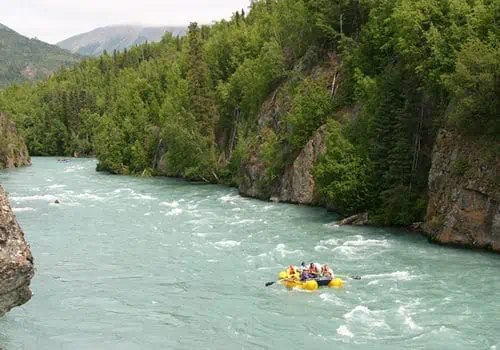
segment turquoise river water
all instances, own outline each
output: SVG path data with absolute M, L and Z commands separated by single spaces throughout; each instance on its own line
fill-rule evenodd
M 32 283 L 33 299 L 0 319 L 0 349 L 398 349 L 500 349 L 500 255 L 449 248 L 430 244 L 421 236 L 400 231 L 374 228 L 340 227 L 335 223 L 336 217 L 320 208 L 270 203 L 240 197 L 236 190 L 219 186 L 190 184 L 180 180 L 161 178 L 145 179 L 107 175 L 95 172 L 96 160 L 73 160 L 64 164 L 53 158 L 33 158 L 33 167 L 0 172 L 0 181 L 9 193 L 9 199 L 35 256 L 36 274 Z M 278 284 L 265 288 L 286 265 L 310 260 L 330 264 L 337 273 L 361 275 L 362 280 L 347 280 L 344 289 L 322 289 L 312 292 L 289 290 Z

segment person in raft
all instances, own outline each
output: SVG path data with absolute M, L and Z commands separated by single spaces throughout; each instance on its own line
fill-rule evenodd
M 321 267 L 321 274 L 324 276 L 331 278 L 333 278 L 333 270 L 326 264 Z
M 309 269 L 310 274 L 317 275 L 315 276 L 320 275 L 321 267 L 321 265 L 317 263 L 310 263 L 309 268 Z
M 311 274 L 310 274 L 308 269 L 303 269 L 301 273 L 301 281 L 305 281 L 311 279 L 313 279 L 315 276 Z

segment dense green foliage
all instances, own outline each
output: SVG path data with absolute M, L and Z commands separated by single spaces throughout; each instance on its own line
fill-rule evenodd
M 14 166 L 16 167 L 25 165 L 29 162 L 29 158 L 24 140 L 21 136 L 19 136 L 13 122 L 7 118 L 4 114 L 0 112 L 0 169 L 4 169 L 6 167 Z
M 500 82 L 500 32 L 498 28 L 500 4 L 492 0 L 377 0 L 373 1 L 287 0 L 252 1 L 250 13 L 236 12 L 231 20 L 201 27 L 193 23 L 183 39 L 166 34 L 160 43 L 140 45 L 122 53 L 87 60 L 32 87 L 14 85 L 0 94 L 0 107 L 13 116 L 22 130 L 33 155 L 97 154 L 100 169 L 122 174 L 166 174 L 200 181 L 238 184 L 248 163 L 265 168 L 265 175 L 260 184 L 269 197 L 286 168 L 320 127 L 326 128 L 327 152 L 316 165 L 314 175 L 324 201 L 346 215 L 368 209 L 374 221 L 385 224 L 404 225 L 423 218 L 426 204 L 427 179 L 436 132 L 443 125 L 451 125 L 461 132 L 497 137 Z
M 58 69 L 63 66 L 68 66 L 78 61 L 79 57 L 72 54 L 56 46 L 47 44 L 36 39 L 29 39 L 0 24 L 0 88 L 8 85 L 12 83 L 16 83 L 44 78 Z

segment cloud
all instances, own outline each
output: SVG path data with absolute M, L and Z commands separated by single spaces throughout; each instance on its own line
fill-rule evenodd
M 38 38 L 49 43 L 55 43 L 74 35 L 107 25 L 128 23 L 150 25 L 186 25 L 193 21 L 201 23 L 207 23 L 224 18 L 229 18 L 234 11 L 249 7 L 251 0 L 111 0 L 0 0 L 0 7 L 2 11 L 0 15 L 0 22 L 25 36 Z

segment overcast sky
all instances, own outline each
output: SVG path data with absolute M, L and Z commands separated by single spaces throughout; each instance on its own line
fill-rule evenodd
M 34 37 L 53 44 L 74 35 L 89 31 L 98 27 L 117 24 L 172 25 L 186 25 L 193 21 L 201 23 L 207 23 L 224 18 L 229 18 L 234 11 L 249 7 L 250 0 L 0 0 L 0 22 L 21 34 L 30 37 Z

